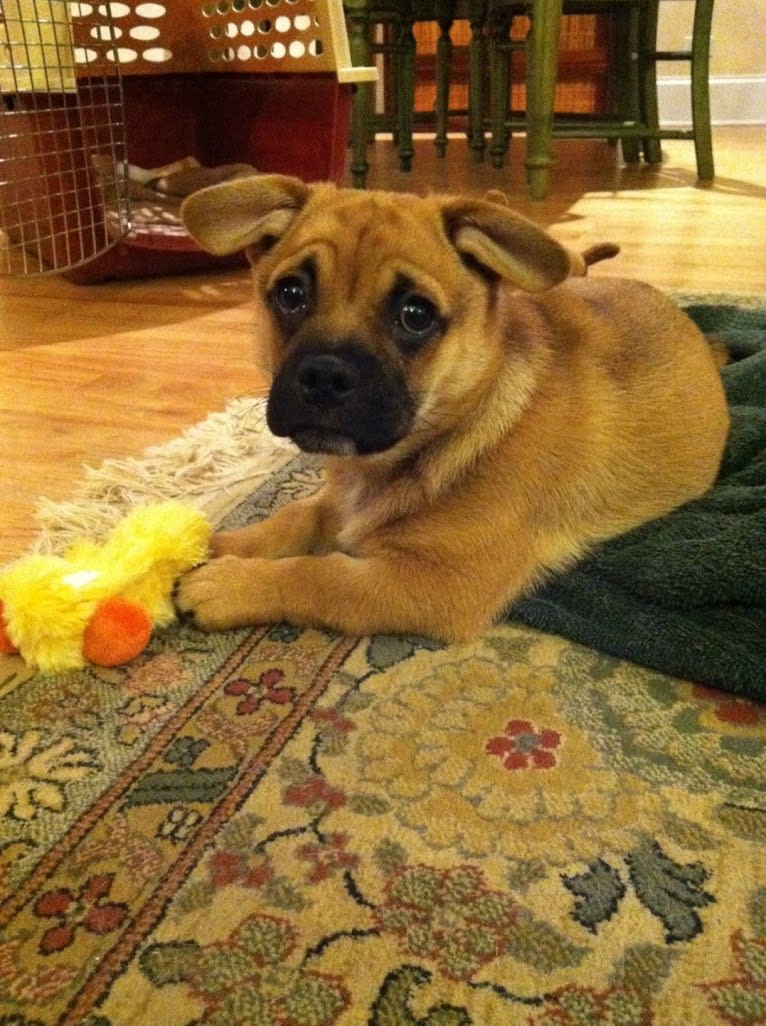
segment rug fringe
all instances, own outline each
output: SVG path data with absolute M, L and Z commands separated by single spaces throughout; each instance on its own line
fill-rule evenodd
M 49 553 L 62 551 L 73 539 L 85 537 L 100 541 L 128 511 L 138 505 L 175 499 L 187 502 L 205 514 L 215 527 L 264 480 L 287 462 L 297 451 L 290 442 L 272 436 L 265 422 L 265 399 L 241 398 L 230 401 L 224 410 L 213 414 L 167 443 L 148 448 L 141 458 L 109 459 L 97 468 L 86 467 L 84 478 L 71 500 L 56 502 L 44 499 L 38 502 L 36 516 L 40 529 L 34 551 Z

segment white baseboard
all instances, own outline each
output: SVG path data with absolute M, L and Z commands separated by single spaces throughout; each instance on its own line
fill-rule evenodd
M 711 113 L 712 123 L 721 125 L 752 124 L 766 124 L 766 75 L 712 77 L 710 81 Z M 691 111 L 690 90 L 688 77 L 669 77 L 658 79 L 658 97 L 661 124 L 668 126 L 683 126 L 691 124 Z

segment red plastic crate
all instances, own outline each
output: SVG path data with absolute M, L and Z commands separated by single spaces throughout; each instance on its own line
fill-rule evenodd
M 246 162 L 261 171 L 287 172 L 308 180 L 339 179 L 344 169 L 350 118 L 350 79 L 375 74 L 348 68 L 345 26 L 338 24 L 339 3 L 326 0 L 168 0 L 164 3 L 129 0 L 107 4 L 68 3 L 68 24 L 51 26 L 59 35 L 69 33 L 73 63 L 63 69 L 48 68 L 52 47 L 33 53 L 24 40 L 29 68 L 12 69 L 20 88 L 11 96 L 4 86 L 5 108 L 0 114 L 0 204 L 6 236 L 70 278 L 83 283 L 180 271 L 233 263 L 202 252 L 180 226 L 167 216 L 152 220 L 152 209 L 133 202 L 133 227 L 124 236 L 126 183 L 118 172 L 125 162 L 151 169 L 192 155 L 206 166 Z M 3 5 L 8 39 L 25 31 L 21 12 L 13 24 L 10 0 Z M 105 184 L 103 165 L 114 168 Z

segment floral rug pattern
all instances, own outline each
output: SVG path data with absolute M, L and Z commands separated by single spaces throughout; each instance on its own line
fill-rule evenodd
M 511 1026 L 754 1026 L 766 1019 L 766 707 L 647 671 L 522 626 L 500 625 L 473 644 L 442 647 L 415 637 L 349 638 L 282 625 L 207 637 L 180 626 L 157 635 L 143 656 L 129 666 L 41 677 L 7 656 L 0 663 L 0 1026 Z M 315 474 L 302 458 L 289 458 L 233 517 L 244 520 L 314 486 Z

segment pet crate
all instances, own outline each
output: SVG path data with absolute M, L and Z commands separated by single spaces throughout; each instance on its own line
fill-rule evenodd
M 182 195 L 160 187 L 172 170 L 201 168 L 197 177 L 225 172 L 225 165 L 248 165 L 258 171 L 290 173 L 308 180 L 338 179 L 343 172 L 349 124 L 351 82 L 374 79 L 375 69 L 351 67 L 341 0 L 118 0 L 84 3 L 65 0 L 0 0 L 0 273 L 59 272 L 80 283 L 198 269 L 232 262 L 203 253 L 186 232 L 178 216 Z

